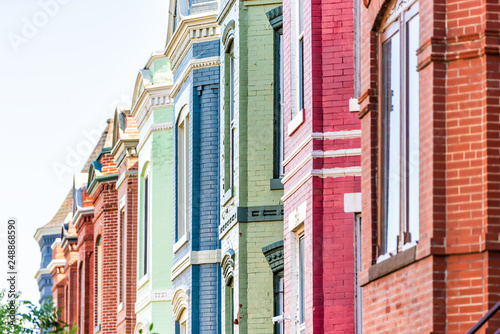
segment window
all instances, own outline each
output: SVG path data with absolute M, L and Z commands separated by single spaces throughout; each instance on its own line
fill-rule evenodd
M 226 313 L 225 311 L 226 317 L 226 333 L 230 334 L 234 334 L 235 332 L 235 320 L 234 306 L 235 308 L 234 299 L 234 281 L 231 281 L 226 287 Z
M 275 310 L 274 315 L 277 316 L 284 315 L 284 271 L 280 271 L 274 274 L 274 300 Z M 275 334 L 284 334 L 284 323 L 282 322 L 275 324 Z
M 298 55 L 299 59 L 298 64 L 298 71 L 299 79 L 298 83 L 299 99 L 299 106 L 298 111 L 304 109 L 304 77 L 303 54 L 304 30 L 303 24 L 304 18 L 304 11 L 303 0 L 298 0 Z
M 85 324 L 84 318 L 85 314 L 84 313 L 85 309 L 84 305 L 86 305 L 85 302 L 85 292 L 84 294 L 85 289 L 84 268 L 84 263 L 81 263 L 79 272 L 80 280 L 80 306 L 79 304 L 80 310 L 80 333 L 85 333 L 84 328 L 84 322 Z
M 150 203 L 149 181 L 149 177 L 144 177 L 144 202 L 143 225 L 143 232 L 142 245 L 143 243 L 142 252 L 142 259 L 143 257 L 142 266 L 142 276 L 145 276 L 148 272 L 148 259 L 149 247 L 148 243 L 149 231 L 148 232 L 149 227 Z
M 182 313 L 182 314 L 178 322 L 179 322 L 179 333 L 182 334 L 187 334 L 187 310 L 185 309 Z
M 379 232 L 379 255 L 388 256 L 404 249 L 406 245 L 417 243 L 419 236 L 419 81 L 417 69 L 417 56 L 416 52 L 419 46 L 419 27 L 418 2 L 409 7 L 395 6 L 400 12 L 390 13 L 380 34 L 381 52 L 381 77 L 382 97 L 381 102 L 382 156 L 381 180 L 382 190 L 380 203 L 384 203 L 381 212 Z
M 274 59 L 275 63 L 274 65 L 275 79 L 274 81 L 275 85 L 275 99 L 274 106 L 275 104 L 274 139 L 274 178 L 278 179 L 282 177 L 284 173 L 283 163 L 284 157 L 284 152 L 283 148 L 284 142 L 283 114 L 284 106 L 284 95 L 283 72 L 283 59 L 282 55 L 283 45 L 283 33 L 282 29 L 275 30 L 275 55 Z
M 186 235 L 187 230 L 189 203 L 189 169 L 190 171 L 189 162 L 189 117 L 187 114 L 178 127 L 178 187 L 177 202 L 178 206 L 177 211 L 178 215 L 177 222 L 177 241 L 185 235 Z
M 119 270 L 120 268 L 119 279 L 120 286 L 119 297 L 119 302 L 122 303 L 125 301 L 125 289 L 124 285 L 126 281 L 125 273 L 126 271 L 125 267 L 126 255 L 125 248 L 126 250 L 126 224 L 125 219 L 126 217 L 124 209 L 120 213 L 120 232 L 121 236 L 120 251 L 120 265 Z
M 103 262 L 102 243 L 102 239 L 100 236 L 97 243 L 96 252 L 96 257 L 97 261 L 96 265 L 97 275 L 97 280 L 96 307 L 96 326 L 100 326 L 102 322 L 102 266 Z
M 228 46 L 225 55 L 225 127 L 224 131 L 225 135 L 224 147 L 225 147 L 224 153 L 225 159 L 225 174 L 224 191 L 228 191 L 232 189 L 234 185 L 235 171 L 235 68 L 234 43 L 232 40 L 228 42 Z
M 304 252 L 305 244 L 304 235 L 300 235 L 298 243 L 298 310 L 299 330 L 301 334 L 305 332 L 305 301 L 304 297 L 305 273 L 305 250 Z

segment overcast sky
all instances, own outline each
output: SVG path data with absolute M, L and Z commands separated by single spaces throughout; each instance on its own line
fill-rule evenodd
M 0 0 L 0 137 L 2 145 L 0 160 L 0 289 L 6 287 L 6 226 L 8 217 L 16 217 L 19 221 L 18 251 L 19 277 L 18 287 L 23 293 L 21 298 L 37 302 L 39 294 L 34 276 L 39 268 L 40 260 L 39 248 L 33 237 L 36 229 L 51 220 L 72 185 L 72 174 L 82 168 L 88 148 L 95 145 L 95 133 L 102 130 L 103 120 L 112 117 L 115 104 L 129 103 L 138 70 L 143 67 L 152 51 L 163 50 L 165 44 L 168 4 L 167 0 L 16 0 Z

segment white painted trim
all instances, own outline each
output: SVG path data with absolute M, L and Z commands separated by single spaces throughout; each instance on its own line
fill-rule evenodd
M 354 149 L 346 149 L 326 151 L 312 151 L 310 155 L 306 156 L 298 165 L 293 168 L 290 172 L 286 173 L 282 179 L 282 183 L 286 182 L 291 178 L 303 167 L 311 160 L 317 158 L 332 158 L 352 156 L 357 156 L 361 155 L 361 148 L 356 148 Z
M 125 194 L 120 198 L 119 203 L 119 210 L 121 210 L 125 207 L 127 198 L 127 194 Z M 124 173 L 123 175 L 125 175 Z
M 171 302 L 173 295 L 173 289 L 158 289 L 156 290 L 150 290 L 142 299 L 137 301 L 134 306 L 135 310 L 135 313 L 138 313 L 148 305 L 153 302 Z
M 66 265 L 66 260 L 64 259 L 54 259 L 48 264 L 47 269 L 49 272 L 53 272 L 51 271 L 57 267 Z
M 174 266 L 171 271 L 171 281 L 175 280 L 180 274 L 192 265 L 215 264 L 220 263 L 221 257 L 221 252 L 220 248 L 215 250 L 192 251 L 187 254 L 178 262 Z
M 198 69 L 220 66 L 220 59 L 219 55 L 214 57 L 210 57 L 198 59 L 193 59 L 188 63 L 183 71 L 172 88 L 170 92 L 170 98 L 175 98 L 178 93 L 193 70 Z
M 118 189 L 123 182 L 124 182 L 127 177 L 137 177 L 138 175 L 138 171 L 126 171 L 126 172 L 122 174 L 119 178 L 116 183 L 116 188 Z
M 331 140 L 344 139 L 361 138 L 361 130 L 350 130 L 348 131 L 340 131 L 320 133 L 314 132 L 310 135 L 305 138 L 290 154 L 283 162 L 283 166 L 286 166 L 297 154 L 301 152 L 304 147 L 313 139 L 322 140 Z
M 39 242 L 43 235 L 51 235 L 60 233 L 61 226 L 54 226 L 56 227 L 43 228 L 44 227 L 40 228 L 37 229 L 35 234 L 34 237 L 37 242 Z
M 344 196 L 344 212 L 349 213 L 356 213 L 361 212 L 362 208 L 361 193 L 345 193 Z
M 313 139 L 328 140 L 346 139 L 359 138 L 361 137 L 361 130 L 347 130 L 345 131 L 338 131 L 330 132 L 318 133 L 314 132 L 311 134 L 313 138 Z
M 297 130 L 300 125 L 304 123 L 304 109 L 302 109 L 295 115 L 289 123 L 287 127 L 287 131 L 289 137 L 290 136 Z
M 305 201 L 298 205 L 296 209 L 291 212 L 288 217 L 289 232 L 295 232 L 301 228 L 307 216 L 307 201 Z
M 142 288 L 148 281 L 149 283 L 150 278 L 149 276 L 149 272 L 145 275 L 141 277 L 143 278 L 139 278 L 141 279 L 137 282 L 137 288 L 138 290 Z
M 61 240 L 61 238 L 56 238 L 54 242 L 52 243 L 51 248 L 53 251 L 57 245 L 60 244 Z M 59 227 L 58 229 L 60 232 L 61 227 Z
M 42 268 L 38 270 L 34 278 L 38 281 L 38 280 L 42 275 L 46 274 L 50 274 L 50 271 L 46 268 Z
M 182 248 L 189 240 L 189 236 L 187 231 L 178 241 L 173 244 L 173 253 L 176 254 L 180 248 Z
M 146 143 L 153 132 L 156 132 L 173 129 L 173 122 L 163 122 L 161 123 L 153 123 L 148 129 L 145 136 L 143 138 L 139 143 L 137 147 L 137 152 L 140 153 L 145 144 Z
M 73 221 L 75 222 L 75 228 L 78 229 L 79 224 L 81 216 L 84 215 L 89 214 L 93 214 L 94 212 L 94 208 L 93 206 L 89 207 L 81 207 L 77 206 L 77 211 L 75 212 L 75 216 Z
M 123 302 L 122 302 L 118 305 L 117 310 L 118 313 L 122 311 L 124 307 Z
M 312 170 L 311 173 L 314 176 L 320 177 L 321 178 L 334 177 L 361 176 L 361 167 L 359 166 L 352 166 L 354 167 L 336 168 L 326 169 L 316 170 Z
M 353 166 L 355 167 L 335 168 L 327 169 L 311 170 L 301 179 L 289 190 L 282 196 L 281 200 L 284 201 L 287 199 L 312 177 L 318 177 L 322 178 L 333 177 L 361 176 L 361 166 Z

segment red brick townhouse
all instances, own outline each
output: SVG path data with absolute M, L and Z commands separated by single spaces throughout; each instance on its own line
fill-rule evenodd
M 284 253 L 285 279 L 284 290 L 285 300 L 284 321 L 286 333 L 355 333 L 355 275 L 354 226 L 361 204 L 361 127 L 357 112 L 357 102 L 353 99 L 356 93 L 354 75 L 354 30 L 353 1 L 335 0 L 307 1 L 301 0 L 290 0 L 283 3 L 283 68 L 283 100 L 284 174 L 282 180 L 284 187 Z
M 118 280 L 117 284 L 118 304 L 117 333 L 133 333 L 136 323 L 135 307 L 137 286 L 137 231 L 138 189 L 138 160 L 137 147 L 139 140 L 139 134 L 135 119 L 131 116 L 129 108 L 117 108 L 113 122 L 112 153 L 118 169 L 118 178 L 116 185 L 118 196 L 118 229 L 119 237 L 116 242 L 118 246 Z
M 497 0 L 400 0 L 396 1 L 364 0 L 360 3 L 361 25 L 361 73 L 360 116 L 362 127 L 362 267 L 359 275 L 363 302 L 363 333 L 466 333 L 500 298 L 500 226 L 499 222 L 500 186 L 500 6 Z M 499 317 L 482 326 L 485 333 L 492 333 L 500 327 Z

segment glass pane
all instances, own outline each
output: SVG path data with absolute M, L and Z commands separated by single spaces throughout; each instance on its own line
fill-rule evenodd
M 298 86 L 299 92 L 299 110 L 305 109 L 304 108 L 304 78 L 303 57 L 303 39 L 300 39 L 299 42 L 299 88 Z
M 145 198 L 144 203 L 144 220 L 143 247 L 143 275 L 147 274 L 148 262 L 148 228 L 149 200 L 148 196 L 149 194 L 148 179 L 147 177 L 144 181 L 144 194 Z
M 382 68 L 383 74 L 382 78 L 383 92 L 384 91 L 382 104 L 385 124 L 385 138 L 384 142 L 385 162 L 385 167 L 384 171 L 385 175 L 386 199 L 384 233 L 384 242 L 382 245 L 382 254 L 389 253 L 397 250 L 397 236 L 399 232 L 400 212 L 400 184 L 401 180 L 400 175 L 401 133 L 400 87 L 400 37 L 398 32 L 383 44 L 382 49 Z
M 284 86 L 283 75 L 284 65 L 282 53 L 283 49 L 283 36 L 281 33 L 279 36 L 279 81 L 280 89 L 279 87 L 280 97 L 280 108 L 279 131 L 279 137 L 280 135 L 279 142 L 279 167 L 278 165 L 279 175 L 280 179 L 284 173 L 283 163 L 284 157 L 284 148 L 283 150 L 284 142 L 284 128 L 283 124 L 284 116 Z
M 303 21 L 304 13 L 303 4 L 303 0 L 298 0 L 298 18 L 299 16 L 298 23 L 298 29 L 300 35 L 303 31 Z
M 304 299 L 304 237 L 299 238 L 299 324 L 305 323 L 304 322 L 304 304 L 305 306 Z
M 408 208 L 409 230 L 411 237 L 411 241 L 415 241 L 419 239 L 419 75 L 417 71 L 417 50 L 419 46 L 419 17 L 417 15 L 407 23 L 408 63 L 407 73 L 408 83 L 407 91 L 408 111 L 408 168 Z
M 184 165 L 184 153 L 185 155 L 184 142 L 185 137 L 184 134 L 184 126 L 182 123 L 178 128 L 178 148 L 177 152 L 178 164 L 178 170 L 177 201 L 177 241 L 184 235 L 183 225 L 184 215 L 184 187 L 183 183 L 185 170 Z

